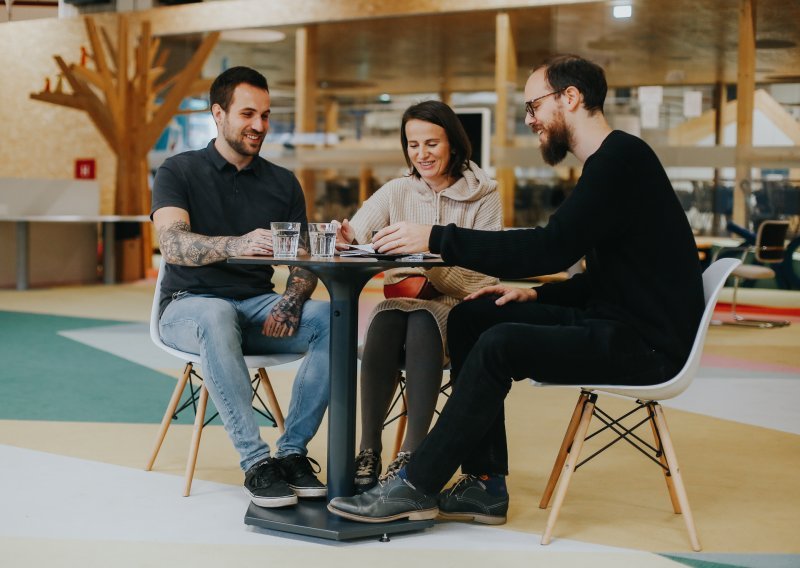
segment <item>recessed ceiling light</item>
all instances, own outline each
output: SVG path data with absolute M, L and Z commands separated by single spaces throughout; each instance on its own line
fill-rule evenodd
M 220 40 L 224 41 L 242 43 L 269 43 L 280 42 L 286 38 L 286 34 L 276 30 L 264 28 L 248 28 L 244 29 L 225 30 L 221 32 Z
M 621 4 L 613 6 L 612 12 L 613 17 L 619 19 L 630 18 L 632 15 L 632 6 L 629 4 Z

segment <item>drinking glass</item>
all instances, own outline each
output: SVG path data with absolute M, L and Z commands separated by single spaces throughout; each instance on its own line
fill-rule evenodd
M 336 225 L 332 223 L 309 223 L 308 227 L 310 244 L 310 252 L 312 257 L 329 258 L 334 256 L 336 237 Z
M 273 243 L 274 258 L 296 258 L 299 240 L 300 230 L 300 222 L 272 222 L 271 227 Z

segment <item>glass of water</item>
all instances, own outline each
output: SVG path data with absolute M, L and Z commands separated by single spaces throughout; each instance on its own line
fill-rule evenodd
M 329 258 L 334 256 L 336 237 L 336 225 L 332 223 L 309 223 L 308 227 L 310 246 L 310 252 L 313 257 Z
M 273 243 L 274 258 L 296 258 L 300 233 L 300 222 L 272 222 L 271 227 Z

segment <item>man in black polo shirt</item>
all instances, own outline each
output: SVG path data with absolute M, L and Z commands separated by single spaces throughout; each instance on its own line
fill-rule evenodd
M 326 495 L 326 487 L 315 477 L 306 446 L 319 427 L 329 399 L 329 304 L 308 299 L 318 283 L 315 275 L 292 266 L 284 294 L 275 294 L 271 267 L 228 264 L 225 259 L 239 255 L 264 255 L 273 253 L 269 222 L 292 221 L 307 223 L 303 193 L 294 174 L 258 156 L 268 128 L 271 102 L 266 79 L 259 73 L 246 67 L 234 67 L 220 74 L 210 88 L 210 105 L 219 135 L 202 150 L 186 152 L 166 160 L 155 176 L 151 216 L 158 232 L 159 245 L 166 262 L 161 301 L 160 335 L 166 344 L 180 350 L 199 354 L 206 386 L 240 458 L 245 475 L 245 490 L 257 506 L 278 507 L 295 504 L 298 497 L 320 497 Z M 295 379 L 284 434 L 278 439 L 275 454 L 261 438 L 251 404 L 252 389 L 243 354 L 293 353 L 307 353 Z

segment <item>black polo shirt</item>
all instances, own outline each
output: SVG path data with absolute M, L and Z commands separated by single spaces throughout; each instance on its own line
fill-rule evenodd
M 167 159 L 158 170 L 154 180 L 151 215 L 161 207 L 178 207 L 189 212 L 191 232 L 207 236 L 241 236 L 257 228 L 269 229 L 271 221 L 294 221 L 307 223 L 304 196 L 299 183 L 293 173 L 258 156 L 245 168 L 240 171 L 219 153 L 212 140 L 205 149 L 185 152 Z M 165 308 L 174 293 L 184 291 L 235 299 L 244 299 L 271 292 L 274 287 L 271 281 L 273 267 L 230 264 L 223 261 L 203 266 L 191 267 L 167 264 L 162 286 L 161 310 Z

